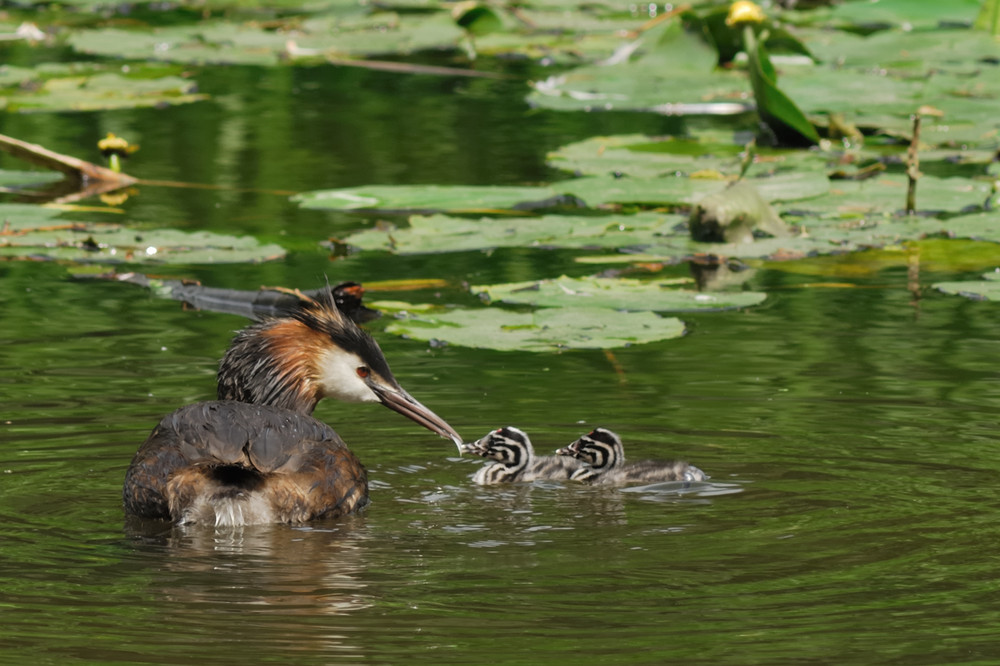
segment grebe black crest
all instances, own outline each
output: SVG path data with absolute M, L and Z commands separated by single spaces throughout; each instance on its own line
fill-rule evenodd
M 165 417 L 136 452 L 125 478 L 123 497 L 126 514 L 142 518 L 227 525 L 301 522 L 324 516 L 344 515 L 362 508 L 368 501 L 367 473 L 333 429 L 310 416 L 320 398 L 329 397 L 348 402 L 378 402 L 459 445 L 462 437 L 446 422 L 407 393 L 396 381 L 377 342 L 337 308 L 330 289 L 318 300 L 302 296 L 304 305 L 287 315 L 268 318 L 239 331 L 219 365 L 218 400 L 186 406 Z
M 567 446 L 560 449 L 556 452 L 558 456 L 564 456 L 581 461 L 585 466 L 575 472 L 571 479 L 588 483 L 615 485 L 623 485 L 629 483 L 650 483 L 672 481 L 683 481 L 688 482 L 703 481 L 709 478 L 700 469 L 682 461 L 646 461 L 626 463 L 621 439 L 617 434 L 605 428 L 597 428 Z
M 568 480 L 573 473 L 581 469 L 582 464 L 571 458 L 556 456 L 536 456 L 529 438 L 521 429 L 509 426 L 492 431 L 481 439 L 461 446 L 462 452 L 474 454 L 496 461 L 482 466 L 473 477 L 474 482 L 483 485 L 488 485 L 511 482 L 542 480 Z

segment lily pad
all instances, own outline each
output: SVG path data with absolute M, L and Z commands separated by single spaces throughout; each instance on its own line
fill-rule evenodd
M 963 29 L 882 32 L 866 37 L 848 32 L 811 27 L 795 29 L 796 34 L 819 59 L 802 58 L 795 64 L 774 62 L 785 100 L 798 107 L 813 124 L 826 124 L 829 113 L 844 114 L 846 122 L 859 127 L 896 133 L 922 104 L 933 104 L 946 113 L 940 128 L 926 128 L 924 142 L 961 141 L 985 146 L 995 138 L 999 120 L 987 109 L 994 108 L 1000 84 L 994 39 L 988 33 Z M 529 103 L 558 110 L 628 110 L 670 114 L 701 113 L 742 113 L 748 106 L 749 75 L 736 69 L 720 70 L 704 58 L 705 45 L 699 37 L 676 26 L 665 30 L 659 43 L 644 36 L 633 57 L 613 64 L 585 65 L 534 84 Z M 809 23 L 806 13 L 793 12 L 797 22 Z M 966 124 L 986 121 L 978 134 Z M 799 132 L 808 132 L 808 124 L 798 117 Z M 690 52 L 691 58 L 670 51 L 674 49 Z M 762 67 L 750 66 L 758 80 Z M 864 3 L 847 3 L 848 12 Z M 982 108 L 975 104 L 965 104 L 965 100 L 982 101 Z
M 740 113 L 749 109 L 750 83 L 743 72 L 715 70 L 717 55 L 711 47 L 697 35 L 685 31 L 679 21 L 670 21 L 658 30 L 652 30 L 637 39 L 636 56 L 619 62 L 583 66 L 532 84 L 534 90 L 528 97 L 529 104 L 560 110 L 585 110 L 650 111 L 667 114 L 698 112 L 703 113 Z
M 395 322 L 387 327 L 387 332 L 419 340 L 442 342 L 461 346 L 506 351 L 548 352 L 570 349 L 610 349 L 680 337 L 684 332 L 684 323 L 675 318 L 659 316 L 650 312 L 623 312 L 606 308 L 560 307 L 525 313 L 513 312 L 495 308 L 465 309 L 431 315 L 426 314 Z
M 943 293 L 963 296 L 975 300 L 985 300 L 996 301 L 1000 300 L 1000 273 L 992 272 L 983 275 L 984 280 L 976 281 L 954 281 L 934 283 L 933 287 Z
M 557 194 L 554 189 L 546 187 L 458 186 L 416 185 L 412 186 L 376 186 L 307 192 L 291 198 L 305 208 L 344 210 L 429 211 L 445 210 L 458 211 L 478 211 L 512 209 L 518 206 L 553 199 Z
M 140 230 L 116 224 L 71 221 L 62 219 L 59 209 L 39 206 L 4 204 L 0 206 L 0 256 L 20 258 L 44 258 L 86 263 L 152 263 L 157 264 L 180 263 L 225 263 L 268 260 L 284 256 L 284 251 L 280 246 L 262 244 L 252 237 L 235 237 L 203 231 L 187 232 L 172 229 Z
M 548 187 L 484 186 L 369 186 L 357 188 L 308 192 L 294 196 L 292 200 L 307 208 L 400 212 L 430 211 L 477 212 L 591 207 L 595 208 L 611 204 L 631 204 L 661 206 L 689 205 L 724 188 L 726 184 L 718 180 L 680 177 L 648 178 L 616 178 L 612 176 L 592 176 L 553 183 Z M 829 189 L 828 179 L 822 173 L 788 172 L 766 178 L 750 180 L 766 201 L 796 201 L 825 194 Z
M 547 164 L 577 176 L 614 174 L 642 178 L 717 173 L 721 177 L 734 178 L 742 171 L 744 146 L 750 135 L 701 131 L 688 136 L 661 136 L 625 135 L 593 137 L 558 148 L 547 155 Z M 901 162 L 906 157 L 906 146 L 889 145 L 855 148 L 849 150 L 815 147 L 808 150 L 799 150 L 758 147 L 754 150 L 753 163 L 748 172 L 750 176 L 759 177 L 787 172 L 809 172 L 829 175 L 850 169 L 854 165 Z M 952 169 L 954 164 L 990 163 L 995 153 L 991 150 L 977 150 L 960 147 L 920 150 L 921 165 L 937 162 L 942 170 Z M 935 120 L 928 117 L 923 124 L 934 126 Z
M 780 205 L 781 212 L 797 211 L 810 217 L 856 217 L 896 213 L 904 208 L 907 185 L 907 177 L 901 175 L 884 175 L 864 181 L 836 181 L 826 194 L 805 201 Z M 983 205 L 990 192 L 990 183 L 963 178 L 939 178 L 925 176 L 919 179 L 917 187 L 917 210 L 925 211 L 958 213 L 967 208 Z
M 556 279 L 470 287 L 474 293 L 482 293 L 492 301 L 525 304 L 542 307 L 598 307 L 634 311 L 674 312 L 695 311 L 714 311 L 741 308 L 758 304 L 766 298 L 766 294 L 758 292 L 704 292 L 676 288 L 672 285 L 624 278 L 603 278 L 599 277 L 573 278 L 563 276 Z
M 905 27 L 906 29 L 934 27 L 942 23 L 971 22 L 975 19 L 981 0 L 953 0 L 947 3 L 931 2 L 913 2 L 913 0 L 881 0 L 877 2 L 848 2 L 835 5 L 832 9 L 819 11 L 813 20 L 822 19 L 827 26 L 846 27 L 866 27 L 870 29 L 893 27 Z
M 439 215 L 410 217 L 408 227 L 399 228 L 383 225 L 378 229 L 365 230 L 346 237 L 343 242 L 358 249 L 391 251 L 400 254 L 415 254 L 483 250 L 506 247 L 613 248 L 654 244 L 657 234 L 671 233 L 675 226 L 685 224 L 684 216 L 655 213 L 639 213 L 634 215 L 592 216 L 588 217 L 555 215 L 536 217 L 507 217 L 472 219 Z
M 91 63 L 48 64 L 32 69 L 12 67 L 5 68 L 0 79 L 0 106 L 8 111 L 21 112 L 60 111 L 81 111 L 147 107 L 168 104 L 183 104 L 207 99 L 206 95 L 197 93 L 197 85 L 193 80 L 177 76 L 181 72 L 175 67 L 137 65 L 122 69 Z

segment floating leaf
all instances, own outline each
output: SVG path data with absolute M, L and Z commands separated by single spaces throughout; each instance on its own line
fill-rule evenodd
M 556 279 L 470 287 L 473 292 L 486 294 L 490 300 L 546 307 L 599 307 L 635 311 L 673 312 L 722 310 L 746 307 L 758 304 L 766 298 L 766 294 L 757 292 L 704 292 L 673 288 L 659 283 L 623 278 L 603 278 L 599 277 L 573 278 L 563 276 Z
M 307 192 L 292 197 L 293 201 L 306 208 L 345 210 L 422 211 L 450 210 L 455 211 L 478 211 L 508 209 L 554 198 L 557 194 L 554 189 L 545 187 L 458 186 L 417 185 L 403 186 L 376 186 Z
M 892 174 L 861 181 L 838 181 L 832 185 L 828 193 L 805 201 L 782 205 L 782 210 L 787 213 L 793 210 L 809 216 L 834 217 L 855 217 L 897 213 L 904 208 L 907 184 L 905 175 Z M 920 211 L 948 212 L 957 213 L 967 208 L 983 205 L 990 191 L 989 183 L 962 178 L 939 178 L 925 176 L 920 179 L 917 192 L 917 204 Z
M 593 216 L 587 217 L 552 215 L 522 218 L 513 217 L 483 218 L 478 220 L 440 215 L 410 217 L 409 227 L 372 229 L 353 234 L 344 239 L 345 244 L 364 250 L 385 250 L 403 254 L 412 254 L 482 250 L 505 247 L 613 248 L 654 243 L 657 234 L 668 233 L 677 225 L 685 223 L 683 216 L 654 213 L 640 213 L 633 215 Z
M 835 5 L 832 9 L 820 13 L 814 19 L 822 19 L 827 26 L 852 27 L 864 27 L 870 29 L 904 26 L 908 29 L 935 27 L 942 23 L 971 22 L 976 16 L 981 0 L 951 0 L 947 2 L 915 2 L 911 0 L 881 0 L 877 2 L 849 2 Z
M 749 108 L 745 102 L 750 87 L 745 75 L 738 72 L 716 70 L 717 53 L 698 35 L 685 31 L 680 21 L 669 21 L 659 28 L 647 32 L 637 39 L 637 57 L 610 64 L 587 65 L 533 84 L 534 91 L 527 97 L 530 104 L 556 109 L 597 110 L 644 110 L 668 114 L 681 113 L 741 113 Z
M 640 204 L 662 206 L 688 205 L 724 188 L 725 184 L 715 180 L 678 177 L 650 178 L 616 178 L 612 176 L 593 176 L 557 182 L 547 187 L 402 185 L 398 186 L 377 186 L 308 192 L 294 196 L 292 200 L 307 208 L 347 210 L 484 212 L 492 211 L 595 207 L 611 204 Z M 750 179 L 766 201 L 794 201 L 818 196 L 828 191 L 829 183 L 823 173 L 789 172 L 762 179 Z
M 224 263 L 267 260 L 283 256 L 285 251 L 277 245 L 263 245 L 251 237 L 236 237 L 208 232 L 185 232 L 171 229 L 149 230 L 130 229 L 121 225 L 62 220 L 58 209 L 38 206 L 2 204 L 0 208 L 0 257 L 40 257 L 86 263 Z
M 625 312 L 604 308 L 560 307 L 525 313 L 512 312 L 497 308 L 465 309 L 433 315 L 429 314 L 398 321 L 386 327 L 388 332 L 419 340 L 444 342 L 461 346 L 508 351 L 526 351 L 543 352 L 570 349 L 608 349 L 680 337 L 684 332 L 684 325 L 679 319 L 661 317 L 650 312 Z
M 996 301 L 1000 300 L 1000 274 L 994 272 L 983 275 L 984 280 L 976 281 L 954 281 L 934 283 L 933 287 L 943 293 L 957 295 L 976 300 L 985 300 Z
M 547 155 L 547 163 L 551 166 L 576 175 L 625 175 L 644 178 L 672 175 L 689 175 L 693 172 L 711 170 L 734 175 L 738 173 L 742 148 L 733 141 L 710 143 L 695 137 L 650 137 L 639 135 L 593 137 L 561 147 Z
M 180 71 L 173 67 L 138 65 L 130 66 L 128 74 L 122 74 L 119 67 L 112 71 L 107 66 L 91 63 L 47 64 L 34 69 L 18 68 L 6 68 L 0 80 L 0 93 L 5 110 L 21 112 L 60 111 L 79 111 L 147 107 L 168 104 L 181 104 L 204 100 L 207 96 L 196 93 L 197 85 L 193 80 L 176 76 Z

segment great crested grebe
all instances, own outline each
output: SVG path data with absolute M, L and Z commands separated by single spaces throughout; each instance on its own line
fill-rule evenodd
M 508 426 L 493 431 L 475 442 L 462 444 L 460 448 L 463 453 L 470 453 L 498 461 L 482 466 L 473 477 L 474 482 L 481 485 L 489 485 L 501 483 L 544 479 L 553 480 L 566 480 L 583 467 L 582 463 L 568 457 L 552 456 L 535 456 L 529 437 L 518 428 Z
M 604 428 L 597 428 L 567 446 L 556 451 L 557 455 L 581 461 L 586 465 L 573 473 L 571 479 L 596 484 L 620 485 L 639 482 L 650 483 L 672 481 L 681 481 L 690 482 L 707 480 L 708 476 L 701 470 L 683 461 L 646 461 L 625 463 L 622 441 L 617 434 Z
M 319 400 L 327 396 L 347 402 L 378 402 L 459 445 L 463 440 L 449 424 L 408 394 L 396 381 L 377 342 L 337 308 L 329 288 L 316 299 L 300 295 L 301 305 L 283 316 L 268 318 L 239 331 L 222 359 L 218 373 L 218 400 L 186 406 L 165 417 L 139 448 L 126 473 L 122 500 L 127 514 L 143 518 L 223 525 L 300 522 L 323 516 L 345 515 L 366 505 L 369 496 L 365 469 L 332 428 L 310 416 Z

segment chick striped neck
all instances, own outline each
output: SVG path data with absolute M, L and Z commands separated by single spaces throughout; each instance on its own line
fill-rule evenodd
M 477 472 L 476 479 L 478 483 L 492 484 L 513 481 L 526 470 L 534 457 L 534 452 L 529 437 L 522 431 L 513 427 L 505 427 L 494 431 L 468 447 L 469 451 L 498 462 L 486 465 Z
M 594 479 L 613 470 L 621 468 L 624 462 L 624 454 L 622 441 L 615 433 L 604 428 L 597 428 L 558 452 L 562 455 L 570 455 L 589 465 L 575 472 L 572 477 L 575 480 L 585 481 Z

